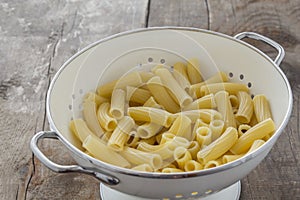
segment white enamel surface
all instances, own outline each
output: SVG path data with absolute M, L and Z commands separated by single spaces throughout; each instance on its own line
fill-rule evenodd
M 262 147 L 262 151 L 253 159 L 248 158 L 233 163 L 234 167 L 218 171 L 212 174 L 208 172 L 195 176 L 191 175 L 187 178 L 176 179 L 146 178 L 139 174 L 131 175 L 126 170 L 120 174 L 115 167 L 112 171 L 106 165 L 88 156 L 85 156 L 73 146 L 79 147 L 79 142 L 69 133 L 68 124 L 72 117 L 80 117 L 82 96 L 87 92 L 94 90 L 100 84 L 115 79 L 140 64 L 146 68 L 150 65 L 147 59 L 152 58 L 154 63 L 158 63 L 161 59 L 165 59 L 165 64 L 169 64 L 192 57 L 198 57 L 202 61 L 201 70 L 205 77 L 212 75 L 218 68 L 222 71 L 233 73 L 232 81 L 245 83 L 252 82 L 251 93 L 256 94 L 264 93 L 270 101 L 275 124 L 281 128 L 288 113 L 291 98 L 288 87 L 282 76 L 271 61 L 258 52 L 240 42 L 218 35 L 206 32 L 179 30 L 162 30 L 141 31 L 133 34 L 128 34 L 104 41 L 68 61 L 64 68 L 56 75 L 49 91 L 47 112 L 51 127 L 63 136 L 63 141 L 73 152 L 75 158 L 80 165 L 98 168 L 120 179 L 121 183 L 113 188 L 125 193 L 151 198 L 170 198 L 179 193 L 186 196 L 194 192 L 202 194 L 208 191 L 218 191 L 231 185 L 247 175 L 267 155 L 281 132 L 276 133 L 270 141 Z M 244 74 L 244 80 L 239 79 L 240 74 Z M 216 67 L 212 61 L 216 63 Z

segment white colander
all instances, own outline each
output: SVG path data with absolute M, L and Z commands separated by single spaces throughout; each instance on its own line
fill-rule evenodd
M 279 67 L 284 55 L 284 50 L 280 45 L 270 39 L 255 33 L 242 33 L 232 37 L 210 31 L 191 28 L 167 27 L 163 28 L 152 28 L 136 30 L 115 35 L 97 42 L 84 49 L 67 61 L 57 73 L 53 79 L 47 94 L 47 115 L 51 130 L 40 132 L 31 139 L 31 148 L 35 155 L 48 167 L 57 172 L 80 172 L 89 174 L 94 176 L 107 186 L 117 191 L 136 196 L 155 199 L 176 199 L 199 198 L 219 191 L 235 183 L 244 177 L 259 164 L 271 149 L 286 125 L 290 116 L 292 108 L 292 93 L 287 79 Z M 158 63 L 170 66 L 176 62 L 196 57 L 201 63 L 201 71 L 205 79 L 218 71 L 223 71 L 229 75 L 231 81 L 244 83 L 249 87 L 251 94 L 265 94 L 269 100 L 277 130 L 273 136 L 259 149 L 244 157 L 233 162 L 218 167 L 200 171 L 168 174 L 140 172 L 118 167 L 102 162 L 83 153 L 79 142 L 70 132 L 68 126 L 71 119 L 81 117 L 81 105 L 84 94 L 90 91 L 94 91 L 97 86 L 117 78 L 133 70 L 147 70 Z M 43 138 L 52 138 L 59 139 L 70 151 L 79 165 L 64 166 L 59 165 L 49 160 L 37 147 L 38 140 Z M 248 37 L 265 42 L 278 50 L 278 55 L 274 61 L 259 50 L 240 40 L 244 37 Z

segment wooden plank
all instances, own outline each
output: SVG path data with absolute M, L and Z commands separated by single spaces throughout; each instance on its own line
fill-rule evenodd
M 145 26 L 145 17 L 147 1 L 132 0 L 128 1 L 67 1 L 32 1 L 23 3 L 13 0 L 6 3 L 0 2 L 0 39 L 1 43 L 0 60 L 1 71 L 6 73 L 0 73 L 0 123 L 1 129 L 0 140 L 0 149 L 2 153 L 0 159 L 0 193 L 1 199 L 94 199 L 99 198 L 99 183 L 90 177 L 79 174 L 57 174 L 50 171 L 36 159 L 32 160 L 32 154 L 29 148 L 29 142 L 31 138 L 37 131 L 49 129 L 45 117 L 45 95 L 52 76 L 69 57 L 88 44 L 109 35 L 123 31 Z M 73 162 L 71 158 L 67 153 L 66 148 L 54 141 L 45 141 L 40 145 L 42 150 L 52 159 L 58 162 L 67 164 Z
M 194 27 L 206 29 L 209 29 L 207 10 L 206 1 L 201 1 L 179 0 L 166 0 L 162 1 L 158 0 L 151 0 L 150 3 L 149 19 L 148 24 L 149 27 L 160 26 L 173 26 Z

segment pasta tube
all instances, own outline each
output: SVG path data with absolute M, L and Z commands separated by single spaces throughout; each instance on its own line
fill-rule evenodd
M 248 154 L 254 151 L 264 144 L 266 142 L 264 140 L 258 139 L 259 140 L 255 140 L 252 144 L 250 148 L 247 152 L 246 154 Z
M 238 97 L 235 95 L 229 95 L 229 98 L 232 108 L 237 109 L 238 109 L 240 103 Z
M 200 70 L 200 65 L 198 60 L 196 59 L 190 59 L 187 64 L 187 73 L 191 84 L 194 84 L 202 82 L 203 80 Z
M 173 73 L 172 73 L 176 81 L 177 81 L 181 88 L 187 92 L 189 92 L 190 86 L 191 86 L 189 81 L 184 77 L 184 75 L 175 70 L 174 69 Z
M 175 120 L 169 130 L 169 132 L 174 134 L 175 135 L 187 138 L 189 140 L 191 140 L 192 137 L 191 132 L 191 121 L 187 116 L 183 115 L 179 115 Z
M 129 101 L 141 104 L 143 105 L 151 96 L 151 93 L 147 90 L 134 87 L 131 86 L 127 86 L 126 89 L 126 100 Z
M 129 116 L 131 116 L 134 120 L 138 121 L 149 122 L 155 123 L 166 127 L 170 127 L 174 119 L 173 115 L 170 113 L 164 110 L 155 108 L 147 107 L 129 107 L 127 112 Z
M 130 163 L 120 155 L 107 147 L 98 137 L 92 135 L 88 135 L 90 136 L 87 136 L 83 143 L 83 147 L 89 151 L 94 157 L 100 160 L 117 166 L 124 167 L 130 167 Z
M 272 116 L 268 100 L 267 99 L 265 96 L 266 95 L 256 95 L 253 99 L 254 111 L 257 121 L 260 122 L 266 119 L 271 118 L 272 120 Z
M 153 77 L 156 76 L 151 72 L 140 71 L 138 72 L 141 78 L 143 83 L 145 83 Z
M 200 146 L 198 142 L 196 141 L 192 141 L 191 140 L 190 145 L 187 149 L 190 153 L 192 157 L 193 160 L 196 160 L 197 158 L 197 154 L 200 149 Z
M 189 172 L 189 171 L 193 171 L 202 170 L 203 169 L 203 165 L 202 165 L 198 162 L 194 160 L 189 160 L 185 163 L 184 167 L 184 171 Z
M 221 91 L 215 94 L 215 98 L 217 106 L 218 111 L 222 114 L 224 123 L 224 127 L 226 128 L 231 126 L 232 127 L 236 128 L 236 123 L 233 112 L 231 104 L 229 98 L 228 92 L 224 91 Z
M 169 94 L 168 91 L 161 81 L 161 79 L 157 76 L 156 76 L 152 78 L 147 82 L 147 86 L 152 95 L 153 95 L 154 99 L 168 111 L 174 113 L 179 111 L 180 109 L 179 105 L 176 102 Z
M 184 111 L 180 113 L 174 115 L 184 115 L 188 117 L 191 121 L 193 123 L 194 123 L 198 120 L 196 119 L 201 119 L 202 121 L 206 123 L 210 123 L 213 119 L 213 114 L 204 110 L 200 109 L 202 110 L 194 110 Z
M 149 172 L 153 172 L 155 170 L 148 164 L 140 164 L 142 165 L 138 165 L 130 169 L 134 170 L 139 171 Z
M 110 104 L 107 102 L 103 102 L 99 107 L 97 113 L 97 118 L 101 126 L 107 131 L 112 131 L 116 128 L 117 124 L 117 120 L 111 116 L 110 111 L 109 113 L 110 108 Z
M 104 133 L 104 132 L 100 125 L 98 121 L 97 114 L 97 106 L 95 102 L 86 99 L 83 103 L 83 115 L 87 125 L 91 131 L 95 133 L 98 137 L 101 137 Z
M 174 151 L 173 157 L 177 164 L 179 168 L 183 170 L 186 163 L 188 161 L 192 159 L 192 157 L 190 153 L 186 148 L 182 147 L 177 147 Z
M 176 168 L 172 168 L 166 167 L 168 168 L 163 168 L 161 172 L 164 173 L 172 173 L 185 172 L 183 170 Z
M 222 165 L 222 160 L 218 159 L 219 160 L 211 160 L 206 163 L 205 162 L 204 169 L 206 169 L 212 168 Z
M 124 115 L 125 103 L 125 91 L 121 89 L 114 89 L 111 98 L 111 102 L 110 113 L 113 117 L 117 119 L 121 119 Z
M 208 145 L 212 142 L 212 134 L 211 129 L 210 129 L 207 127 L 199 127 L 198 129 L 197 127 L 196 134 L 196 139 L 200 146 L 200 147 L 204 147 Z
M 109 139 L 107 146 L 108 144 L 108 146 L 116 151 L 122 151 L 124 147 L 124 145 L 127 141 L 129 137 L 131 129 L 133 128 L 135 124 L 133 119 L 127 116 L 124 116 L 119 122 L 116 128 Z
M 133 72 L 121 77 L 120 79 L 110 82 L 98 87 L 97 90 L 97 94 L 103 97 L 104 97 L 108 98 L 112 96 L 112 93 L 114 89 L 120 89 L 125 90 L 127 86 L 139 87 L 140 86 L 143 84 L 143 81 L 141 77 L 139 72 Z
M 246 154 L 242 154 L 238 155 L 226 155 L 222 156 L 222 160 L 223 164 L 225 164 L 231 162 L 240 158 L 244 156 Z
M 160 155 L 153 153 L 149 153 L 138 150 L 133 148 L 127 147 L 125 147 L 120 153 L 123 157 L 131 163 L 137 165 L 146 164 L 150 165 L 153 169 L 157 169 L 161 168 L 163 161 Z
M 176 62 L 178 63 L 175 63 L 173 67 L 174 71 L 176 71 L 184 76 L 187 81 L 189 81 L 189 79 L 187 73 L 187 67 L 184 63 L 180 62 Z
M 204 109 L 208 109 L 215 108 L 216 106 L 216 105 L 215 101 L 214 96 L 213 94 L 209 94 L 209 95 L 204 96 L 198 99 L 197 99 L 190 104 L 184 107 L 183 110 L 191 110 Z
M 85 95 L 84 100 L 84 101 L 87 100 L 95 102 L 97 106 L 98 106 L 103 103 L 106 102 L 108 102 L 108 99 L 100 96 L 95 93 L 91 92 L 89 92 Z
M 72 131 L 75 136 L 82 142 L 86 139 L 87 136 L 92 135 L 96 136 L 88 127 L 85 121 L 81 119 L 75 119 L 71 121 L 69 126 L 71 131 Z
M 146 139 L 151 137 L 157 134 L 162 128 L 162 126 L 158 124 L 152 123 L 146 123 L 142 125 L 137 128 L 137 135 L 138 137 Z
M 247 152 L 251 146 L 254 141 L 263 138 L 269 134 L 273 133 L 275 130 L 275 125 L 272 119 L 269 118 L 259 123 L 252 127 L 238 139 L 236 143 L 230 150 L 233 154 L 241 154 Z
M 150 107 L 162 109 L 163 107 L 157 103 L 153 97 L 151 96 L 144 104 L 143 106 L 146 107 Z
M 200 90 L 201 94 L 201 96 L 203 96 L 211 93 L 215 94 L 220 91 L 227 91 L 230 95 L 232 94 L 236 95 L 238 91 L 242 91 L 249 92 L 249 90 L 247 86 L 243 84 L 236 83 L 232 83 L 227 82 L 223 83 L 214 83 L 201 86 Z
M 190 90 L 190 94 L 195 94 L 197 98 L 199 98 L 204 95 L 201 94 L 201 87 L 208 84 L 214 83 L 227 82 L 228 80 L 228 79 L 227 75 L 223 72 L 218 72 L 218 73 L 206 80 L 202 82 L 191 85 Z
M 208 162 L 209 161 L 214 160 L 218 158 L 229 150 L 236 142 L 238 138 L 238 134 L 236 129 L 231 127 L 228 127 L 225 131 L 220 137 L 210 144 L 198 152 L 197 157 L 198 161 L 202 164 L 204 164 Z
M 191 103 L 193 99 L 192 98 L 186 91 L 182 89 L 170 72 L 168 69 L 160 67 L 155 69 L 154 72 L 157 76 L 159 76 L 162 82 L 169 90 L 176 99 L 177 102 L 179 103 L 180 107 L 183 107 Z
M 212 141 L 216 140 L 223 132 L 224 126 L 224 121 L 220 120 L 215 120 L 211 121 L 209 125 L 209 129 L 211 130 L 212 134 Z
M 246 124 L 241 124 L 238 128 L 238 134 L 240 138 L 244 133 L 245 133 L 252 127 Z
M 241 91 L 240 90 L 237 94 L 237 95 L 239 102 L 239 107 L 237 112 L 235 115 L 237 120 L 242 123 L 249 123 L 251 119 L 253 112 L 253 105 L 252 100 L 250 96 L 247 92 Z

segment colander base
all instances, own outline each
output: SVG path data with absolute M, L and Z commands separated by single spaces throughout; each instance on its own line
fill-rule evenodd
M 192 197 L 184 198 L 172 197 L 174 198 L 169 197 L 170 200 L 174 199 L 178 199 L 185 200 L 183 199 L 204 200 L 238 200 L 240 196 L 241 186 L 240 180 L 234 184 L 218 192 L 205 197 L 201 197 L 193 198 Z M 100 192 L 101 200 L 115 200 L 119 199 L 126 200 L 159 200 L 157 199 L 152 199 L 144 198 L 126 194 L 115 190 L 105 185 L 100 183 Z M 165 198 L 163 199 L 167 199 L 169 198 Z

